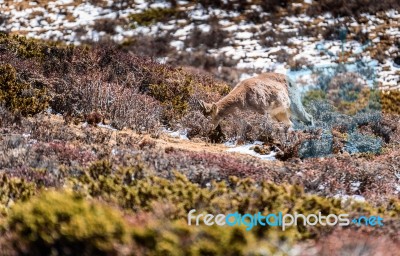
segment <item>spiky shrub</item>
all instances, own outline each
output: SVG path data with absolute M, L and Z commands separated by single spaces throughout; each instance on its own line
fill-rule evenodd
M 13 66 L 6 64 L 4 65 L 0 65 L 0 102 L 4 104 L 10 111 L 22 114 L 24 116 L 30 116 L 38 113 L 42 111 L 47 108 L 48 104 L 48 99 L 47 93 L 45 88 L 35 88 L 30 84 L 23 82 L 18 81 L 17 77 L 17 73 Z
M 51 191 L 44 193 L 28 202 L 17 204 L 13 207 L 7 220 L 6 226 L 9 231 L 14 232 L 18 239 L 18 248 L 15 248 L 20 255 L 112 255 L 117 253 L 116 245 L 128 242 L 128 229 L 120 214 L 116 211 L 110 208 L 95 202 L 90 202 L 81 197 L 65 192 L 63 193 Z

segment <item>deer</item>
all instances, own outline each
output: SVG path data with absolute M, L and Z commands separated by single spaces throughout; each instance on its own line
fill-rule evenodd
M 314 126 L 313 118 L 304 108 L 301 102 L 300 92 L 297 86 L 283 74 L 275 73 L 263 73 L 254 77 L 246 79 L 238 83 L 230 92 L 230 93 L 222 98 L 218 102 L 209 103 L 199 100 L 198 102 L 202 111 L 205 116 L 211 116 L 211 123 L 214 129 L 218 126 L 221 120 L 228 115 L 235 115 L 236 111 L 242 111 L 249 110 L 264 115 L 268 115 L 274 120 L 287 126 L 293 130 L 293 122 L 290 120 L 294 118 L 308 125 Z

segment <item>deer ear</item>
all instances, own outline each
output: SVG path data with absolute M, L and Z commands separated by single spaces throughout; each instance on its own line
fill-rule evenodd
M 218 108 L 216 104 L 214 103 L 213 102 L 211 109 L 211 113 L 216 114 L 218 112 Z
M 204 101 L 200 100 L 197 100 L 197 102 L 201 109 L 204 110 L 205 109 L 205 105 Z
M 199 102 L 200 109 L 203 113 L 204 115 L 208 115 L 210 111 L 210 106 L 208 106 L 208 104 L 201 100 L 197 101 Z

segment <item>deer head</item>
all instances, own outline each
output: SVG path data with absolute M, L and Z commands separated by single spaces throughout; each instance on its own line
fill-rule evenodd
M 218 107 L 216 103 L 207 103 L 201 100 L 198 101 L 201 110 L 204 116 L 211 116 L 213 125 L 215 126 L 219 123 L 218 112 Z
M 216 117 L 218 110 L 218 108 L 216 104 L 214 103 L 207 103 L 201 100 L 199 100 L 199 103 L 201 110 L 205 116 L 211 116 L 212 118 Z

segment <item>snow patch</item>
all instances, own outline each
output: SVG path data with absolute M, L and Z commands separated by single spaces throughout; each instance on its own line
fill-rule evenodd
M 169 136 L 174 138 L 178 138 L 184 140 L 189 140 L 187 136 L 187 131 L 185 128 L 184 130 L 172 131 L 165 129 L 163 132 Z
M 238 146 L 233 147 L 226 150 L 228 152 L 233 152 L 243 154 L 245 154 L 257 157 L 263 160 L 276 160 L 275 156 L 276 154 L 276 152 L 271 152 L 270 154 L 266 155 L 262 155 L 257 153 L 253 150 L 251 148 L 257 145 L 262 145 L 262 142 L 258 141 L 257 141 L 252 144 L 249 144 Z

